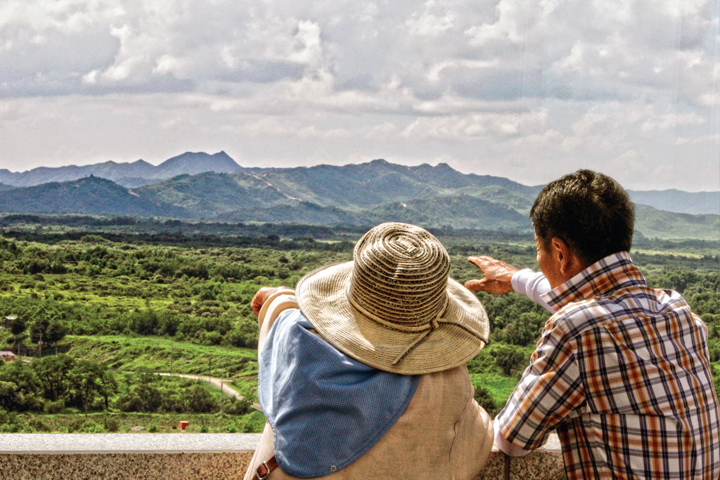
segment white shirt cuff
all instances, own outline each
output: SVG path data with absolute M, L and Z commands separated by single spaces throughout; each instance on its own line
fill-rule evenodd
M 494 442 L 497 447 L 502 451 L 509 456 L 514 457 L 520 457 L 529 454 L 533 450 L 526 450 L 516 446 L 509 442 L 502 434 L 500 430 L 500 423 L 497 419 L 493 422 L 494 428 Z
M 551 290 L 549 282 L 541 272 L 535 272 L 529 269 L 518 270 L 512 277 L 511 282 L 514 291 L 526 296 L 531 300 L 544 308 L 551 313 L 555 311 L 540 297 Z

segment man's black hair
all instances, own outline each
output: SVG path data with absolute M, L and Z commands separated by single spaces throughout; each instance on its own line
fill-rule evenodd
M 546 247 L 551 239 L 555 237 L 562 239 L 575 254 L 588 266 L 611 254 L 623 251 L 630 251 L 634 226 L 634 208 L 626 191 L 613 179 L 603 174 L 587 170 L 578 170 L 546 185 L 535 200 L 530 213 L 537 237 Z

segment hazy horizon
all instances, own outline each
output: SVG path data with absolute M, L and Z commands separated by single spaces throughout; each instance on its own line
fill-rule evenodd
M 208 152 L 186 152 L 155 163 L 148 162 L 142 159 L 125 162 L 118 162 L 111 160 L 91 164 L 81 165 L 70 164 L 65 166 L 78 166 L 78 167 L 102 164 L 103 163 L 112 162 L 118 164 L 128 164 L 140 161 L 144 161 L 156 167 L 168 160 L 189 153 L 206 153 L 213 155 L 225 151 L 220 151 L 212 154 Z M 716 190 L 687 190 L 673 187 L 662 189 L 636 190 L 628 187 L 624 187 L 628 190 L 641 191 L 660 191 L 673 190 L 682 191 L 690 193 L 711 193 L 720 192 L 720 189 Z M 376 160 L 384 160 L 393 163 L 383 158 L 379 158 L 345 164 L 331 165 L 339 167 L 350 165 L 355 165 L 369 163 Z M 545 185 L 541 183 L 532 184 L 528 183 L 524 183 L 510 177 L 506 177 L 501 175 L 495 175 L 531 187 Z M 278 168 L 311 168 L 317 166 L 331 164 L 318 164 L 316 165 L 304 165 L 280 167 Z M 55 167 L 45 167 L 41 166 L 26 170 L 12 171 L 10 172 L 20 174 L 40 168 L 61 168 L 64 166 Z M 423 162 L 434 167 L 443 162 L 431 163 Z M 240 164 L 234 159 L 240 167 L 247 168 L 255 168 Z M 410 167 L 422 165 L 424 163 L 418 163 L 414 165 L 405 165 Z M 466 174 L 470 174 L 473 172 L 465 172 L 455 169 L 461 173 Z
M 609 174 L 630 190 L 720 191 L 720 0 L 590 0 L 545 0 L 535 3 L 520 0 L 383 2 L 379 0 L 316 2 L 201 0 L 5 0 L 0 7 L 0 169 L 23 172 L 34 168 L 144 160 L 155 165 L 186 151 L 214 153 L 223 150 L 244 167 L 285 167 L 362 163 L 378 158 L 404 165 L 447 163 L 459 172 L 505 177 L 526 185 L 542 184 L 583 167 Z

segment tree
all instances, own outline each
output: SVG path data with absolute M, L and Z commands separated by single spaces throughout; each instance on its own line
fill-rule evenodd
M 43 387 L 45 398 L 54 402 L 67 396 L 71 388 L 71 373 L 75 366 L 75 362 L 73 358 L 65 354 L 50 356 L 33 361 L 32 366 L 36 373 Z
M 16 348 L 17 350 L 18 337 L 22 336 L 22 334 L 26 331 L 27 327 L 26 323 L 23 319 L 19 317 L 15 317 L 15 318 L 11 320 L 9 327 L 12 334 L 14 336 Z
M 9 327 L 12 334 L 16 337 L 22 335 L 25 331 L 27 327 L 26 322 L 22 318 L 16 317 L 10 321 Z
M 17 384 L 10 382 L 0 381 L 0 407 L 8 411 L 18 410 L 22 402 L 21 395 L 19 394 Z
M 496 365 L 502 369 L 503 375 L 510 376 L 515 369 L 522 368 L 525 357 L 523 353 L 519 349 L 503 344 L 496 344 L 490 353 L 495 359 Z
M 65 337 L 68 332 L 67 328 L 62 323 L 55 321 L 51 321 L 48 326 L 45 332 L 44 338 L 44 342 L 49 346 L 55 345 L 59 342 Z
M 146 367 L 141 367 L 134 377 L 134 382 L 137 383 L 118 399 L 115 406 L 122 411 L 127 412 L 143 412 L 147 413 L 156 412 L 163 402 L 163 396 L 159 389 L 152 385 L 156 379 L 154 372 Z
M 38 341 L 42 340 L 46 345 L 51 346 L 56 344 L 64 338 L 67 333 L 67 328 L 57 320 L 48 318 L 47 316 L 42 316 L 33 323 L 30 329 L 30 336 Z
M 216 405 L 210 393 L 206 389 L 199 385 L 193 385 L 189 390 L 187 404 L 190 411 L 197 413 L 206 413 L 211 412 L 215 409 Z
M 158 332 L 159 324 L 159 320 L 157 315 L 148 305 L 148 308 L 144 310 L 140 310 L 133 313 L 130 318 L 129 325 L 132 330 L 141 335 L 152 335 Z
M 91 405 L 97 395 L 102 396 L 105 402 L 106 408 L 108 407 L 109 396 L 116 390 L 117 385 L 112 374 L 105 365 L 89 360 L 78 360 L 76 366 L 71 373 L 71 378 L 72 394 L 74 402 L 87 413 L 87 406 Z
M 539 313 L 533 311 L 521 313 L 516 320 L 506 325 L 498 334 L 499 339 L 511 344 L 521 346 L 525 346 L 536 342 L 540 337 L 545 321 L 545 316 Z
M 40 383 L 34 371 L 27 365 L 20 361 L 14 361 L 6 364 L 0 368 L 0 383 L 2 383 L 2 394 L 3 398 L 2 402 L 6 403 L 5 408 L 21 411 L 28 410 L 42 410 L 42 401 L 38 398 L 41 391 Z

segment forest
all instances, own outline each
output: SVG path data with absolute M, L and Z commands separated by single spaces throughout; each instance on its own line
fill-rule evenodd
M 172 431 L 179 418 L 189 418 L 194 431 L 261 431 L 265 419 L 253 406 L 257 381 L 257 324 L 249 304 L 260 286 L 294 286 L 304 274 L 320 266 L 351 260 L 353 243 L 365 230 L 356 228 L 316 229 L 306 226 L 284 226 L 279 230 L 267 225 L 247 225 L 200 229 L 194 224 L 177 222 L 169 232 L 163 223 L 111 219 L 17 216 L 0 222 L 0 320 L 0 351 L 14 351 L 20 360 L 0 362 L 0 432 L 70 431 Z M 549 313 L 516 294 L 493 296 L 478 294 L 491 320 L 490 344 L 468 365 L 478 401 L 493 415 L 502 407 L 524 369 Z M 720 262 L 717 242 L 681 242 L 657 241 L 641 238 L 630 253 L 652 286 L 680 291 L 709 328 L 711 357 L 716 385 L 720 384 Z M 480 274 L 467 260 L 468 255 L 491 255 L 520 267 L 537 268 L 533 239 L 527 236 L 447 229 L 434 231 L 452 256 L 451 276 L 462 283 Z M 180 374 L 219 378 L 245 399 L 239 400 L 201 380 L 176 376 Z

